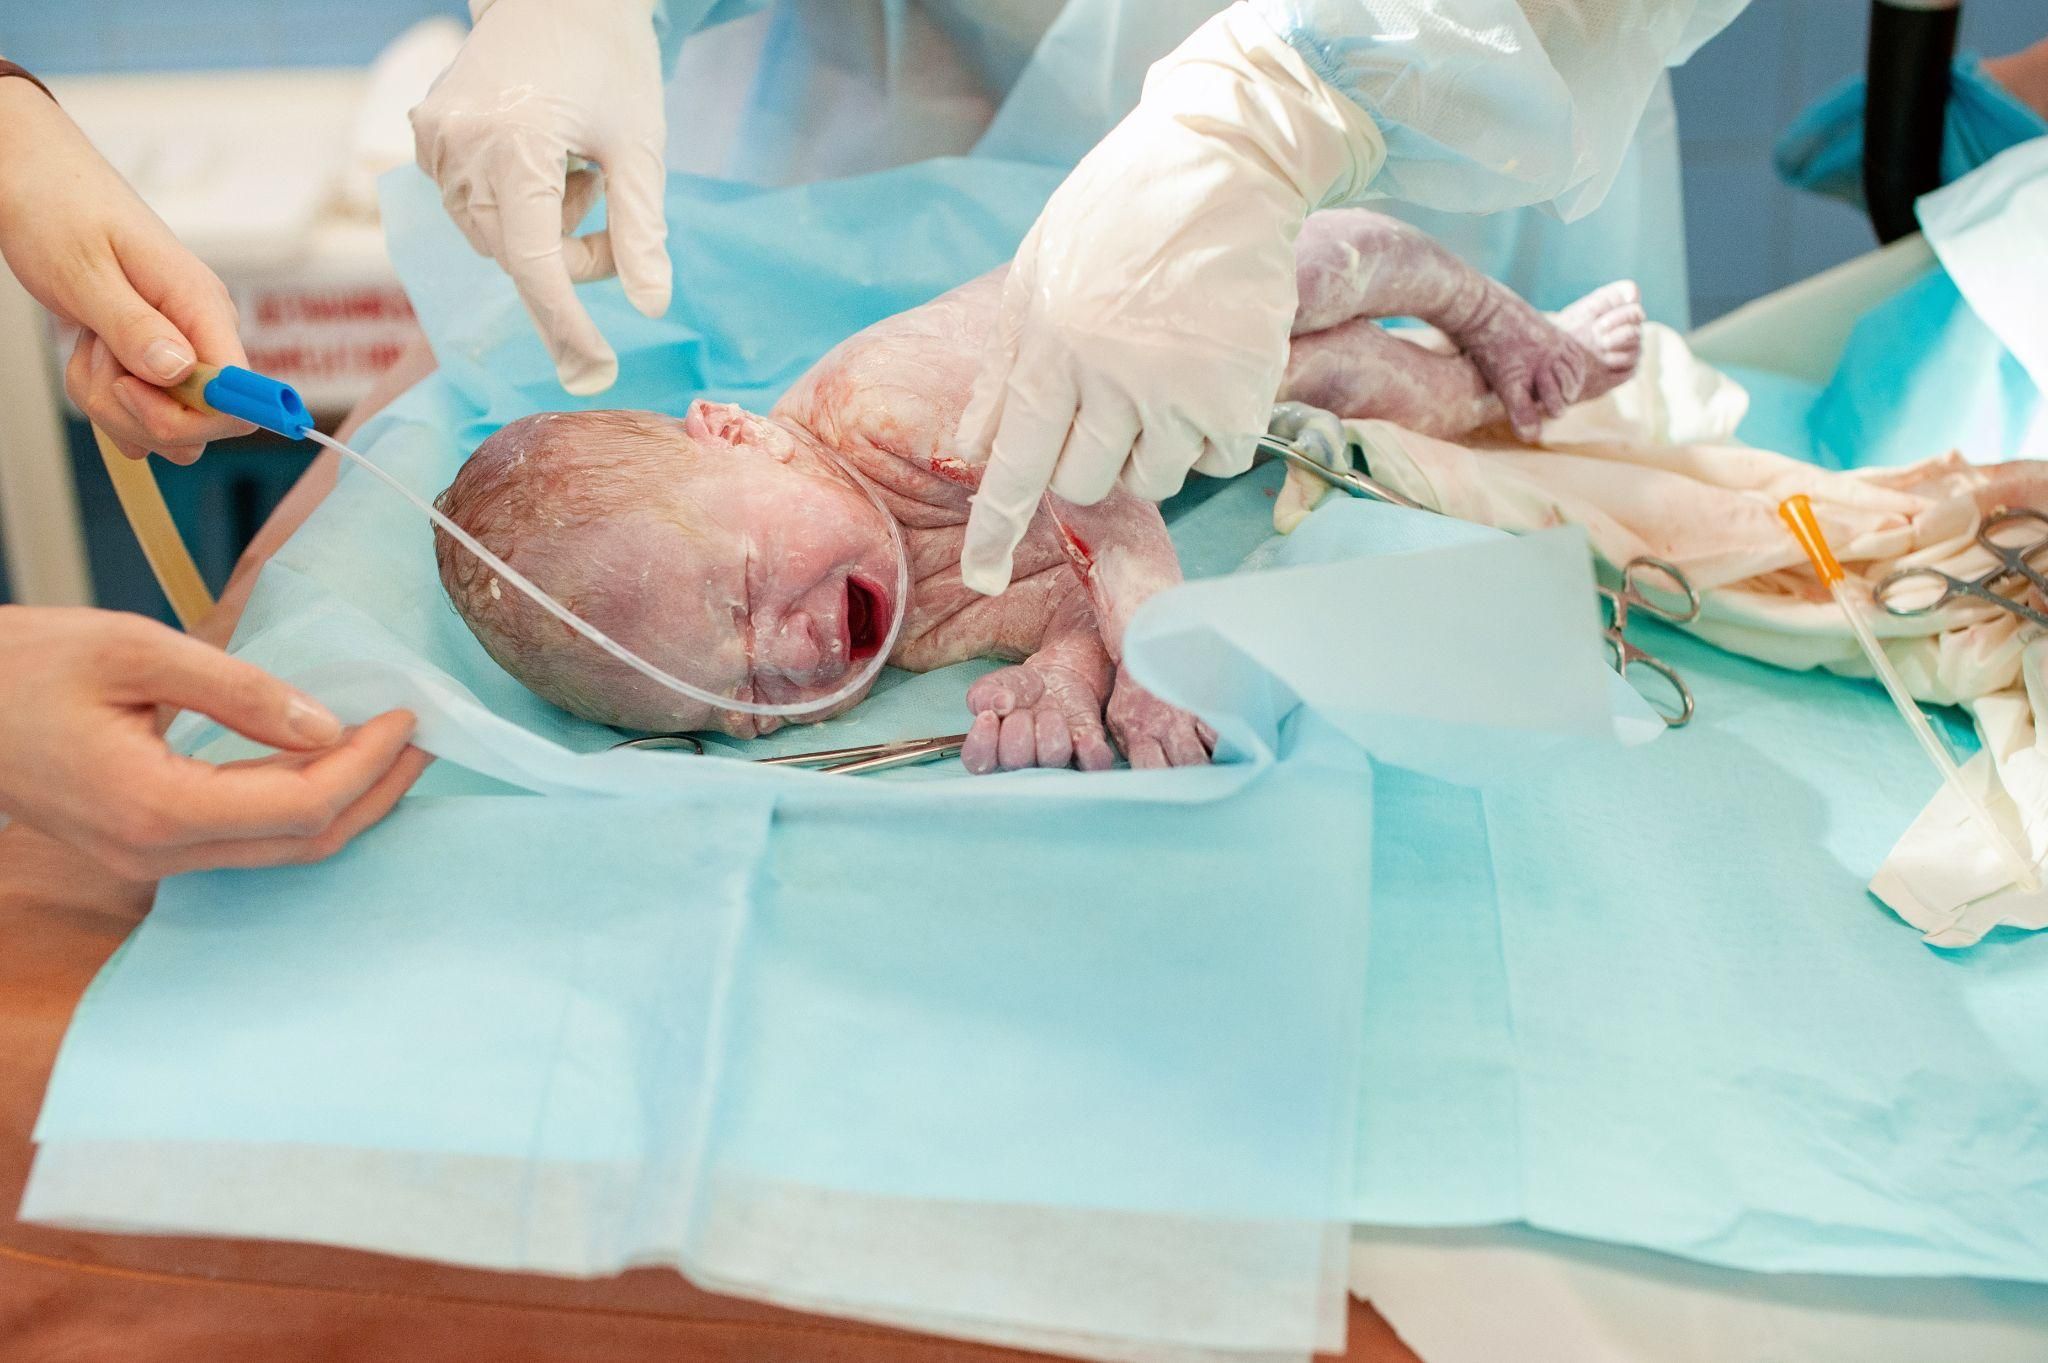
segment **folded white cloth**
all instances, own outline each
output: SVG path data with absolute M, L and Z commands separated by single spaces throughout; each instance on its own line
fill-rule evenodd
M 1695 358 L 1675 332 L 1652 325 L 1638 374 L 1602 399 L 1579 405 L 1545 426 L 1538 447 L 1484 434 L 1461 446 L 1373 420 L 1316 421 L 1307 442 L 1354 450 L 1375 479 L 1436 511 L 1520 532 L 1569 523 L 1584 526 L 1597 553 L 1611 565 L 1649 554 L 1678 566 L 1701 593 L 1704 607 L 1692 631 L 1721 647 L 1787 668 L 1870 675 L 1857 642 L 1776 513 L 1785 496 L 1807 493 L 1838 556 L 1864 590 L 1900 566 L 1934 565 L 1958 576 L 1980 576 L 1993 561 L 1973 540 L 1982 517 L 2006 506 L 2048 507 L 2048 465 L 2030 461 L 1976 468 L 1953 454 L 1905 468 L 1837 472 L 1737 443 L 1733 434 L 1748 404 L 1740 385 Z M 2048 698 L 2040 651 L 2017 616 L 1988 605 L 1966 605 L 1925 617 L 1869 616 L 1891 659 L 1919 699 L 1969 708 L 1985 748 L 1967 767 L 2003 821 L 2039 859 L 2048 851 L 2048 757 L 2037 716 Z M 1874 894 L 1939 946 L 1967 945 L 1998 924 L 2048 927 L 2048 892 L 2022 894 L 1946 792 L 1910 827 L 1870 885 Z M 1275 511 L 1278 528 L 1289 530 L 1327 490 L 1314 476 L 1295 470 Z

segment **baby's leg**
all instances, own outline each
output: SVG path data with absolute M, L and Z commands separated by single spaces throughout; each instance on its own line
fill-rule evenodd
M 1416 317 L 1439 328 L 1467 353 L 1503 405 L 1517 436 L 1533 441 L 1543 417 L 1560 415 L 1566 406 L 1612 387 L 1620 378 L 1599 372 L 1626 364 L 1620 377 L 1632 372 L 1643 316 L 1633 283 L 1612 284 L 1575 304 L 1553 325 L 1507 288 L 1477 272 L 1426 235 L 1394 219 L 1355 208 L 1312 214 L 1297 243 L 1299 305 L 1294 330 L 1297 338 L 1355 318 Z
M 1303 402 L 1346 417 L 1385 419 L 1419 433 L 1452 439 L 1503 421 L 1509 414 L 1499 395 L 1470 354 L 1442 354 L 1401 339 L 1361 317 L 1315 333 L 1294 337 L 1278 400 Z M 1626 286 L 1611 285 L 1580 300 L 1552 319 L 1558 332 L 1579 352 L 1587 375 L 1578 400 L 1601 396 L 1633 374 L 1640 354 L 1640 326 L 1628 320 L 1628 309 L 1612 306 Z
M 1359 318 L 1293 340 L 1278 400 L 1305 403 L 1347 418 L 1378 418 L 1426 435 L 1452 440 L 1504 419 L 1505 409 L 1471 359 L 1462 354 L 1439 354 L 1392 335 L 1371 320 Z

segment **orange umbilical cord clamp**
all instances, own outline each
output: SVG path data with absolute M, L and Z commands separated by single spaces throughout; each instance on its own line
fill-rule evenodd
M 1833 554 L 1814 514 L 1810 498 L 1805 494 L 1797 494 L 1779 503 L 1779 514 L 1806 553 L 1823 585 L 1832 588 L 1843 581 L 1847 575 Z

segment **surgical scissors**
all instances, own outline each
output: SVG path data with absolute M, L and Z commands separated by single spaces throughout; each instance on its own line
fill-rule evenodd
M 2019 583 L 2023 593 L 2028 587 L 2048 601 L 2048 580 L 2032 561 L 2048 549 L 2048 514 L 2024 508 L 2003 510 L 1984 520 L 1975 537 L 1976 545 L 1992 554 L 1998 565 L 1978 578 L 1961 578 L 1927 565 L 1896 570 L 1878 582 L 1872 596 L 1891 616 L 1908 618 L 1926 615 L 1965 597 L 1986 603 L 2048 629 L 2048 615 L 2025 602 L 1995 589 Z M 2031 527 L 2032 535 L 2019 544 L 1999 537 L 1999 532 L 2014 527 Z
M 687 751 L 697 755 L 703 755 L 705 751 L 702 741 L 687 732 L 649 735 L 626 740 L 612 745 L 610 750 L 631 749 L 666 751 Z
M 755 765 L 805 767 L 833 774 L 853 775 L 924 763 L 959 754 L 968 735 L 960 734 L 892 740 L 817 751 L 781 755 L 755 760 Z M 613 747 L 689 751 L 702 755 L 705 751 L 701 741 L 688 734 L 666 734 L 626 740 Z
M 1433 510 L 1356 470 L 1332 468 L 1302 453 L 1289 441 L 1279 436 L 1265 434 L 1258 437 L 1258 448 L 1283 460 L 1291 467 L 1307 472 L 1352 495 L 1412 510 L 1429 511 Z
M 1667 623 L 1684 624 L 1696 621 L 1703 605 L 1696 589 L 1676 566 L 1652 556 L 1639 556 L 1622 567 L 1620 588 L 1598 587 L 1606 621 L 1603 632 L 1615 670 L 1655 709 L 1668 727 L 1679 728 L 1690 722 L 1697 707 L 1687 684 L 1673 667 L 1630 642 L 1624 635 L 1631 608 Z M 1434 510 L 1356 470 L 1333 468 L 1300 452 L 1288 439 L 1268 433 L 1258 437 L 1257 447 L 1351 495 L 1436 514 Z M 1662 705 L 1635 682 L 1629 670 L 1638 665 L 1656 673 L 1669 688 L 1674 707 Z M 1668 602 L 1643 590 L 1647 578 L 1653 591 L 1670 593 Z

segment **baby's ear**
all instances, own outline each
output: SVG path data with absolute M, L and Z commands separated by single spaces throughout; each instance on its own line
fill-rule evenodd
M 748 425 L 748 413 L 736 404 L 714 403 L 700 399 L 693 402 L 687 410 L 683 422 L 685 433 L 695 439 L 735 445 L 743 441 Z

